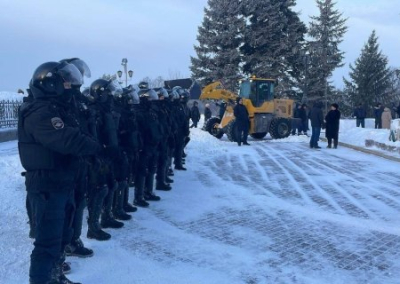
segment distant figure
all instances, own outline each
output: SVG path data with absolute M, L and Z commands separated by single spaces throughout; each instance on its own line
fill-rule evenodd
M 291 134 L 294 135 L 296 134 L 296 130 L 297 128 L 297 133 L 299 136 L 302 131 L 302 127 L 300 117 L 301 108 L 302 108 L 301 104 L 297 104 L 295 109 L 294 112 L 293 116 L 294 120 L 292 120 L 296 123 L 293 123 L 292 127 L 292 131 Z
M 388 107 L 385 107 L 381 117 L 382 123 L 382 128 L 385 129 L 390 129 L 391 123 L 392 118 L 391 111 Z
M 190 111 L 191 121 L 192 119 L 192 125 L 189 127 L 192 128 L 194 127 L 197 128 L 198 121 L 200 120 L 200 113 L 198 107 L 198 102 L 196 101 L 194 101 L 193 105 Z
M 365 128 L 365 123 L 366 111 L 364 107 L 363 107 L 361 103 L 360 103 L 356 109 L 355 109 L 353 113 L 353 117 L 356 117 L 356 127 L 360 127 L 360 124 L 362 128 Z
M 379 103 L 374 107 L 375 125 L 375 129 L 381 129 L 382 127 L 382 118 L 383 108 L 381 104 Z
M 304 135 L 307 135 L 308 127 L 308 119 L 307 106 L 306 104 L 302 104 L 300 112 L 301 126 L 301 130 Z
M 206 105 L 205 103 L 204 116 L 204 122 L 205 122 L 209 119 L 211 118 L 212 114 L 210 107 L 211 106 L 207 103 Z
M 251 145 L 247 142 L 247 138 L 249 130 L 249 124 L 250 124 L 248 112 L 246 108 L 243 104 L 243 99 L 239 96 L 236 101 L 237 103 L 235 107 L 234 108 L 234 115 L 236 120 L 237 130 L 236 136 L 238 145 L 241 146 L 241 144 L 246 145 Z
M 341 114 L 339 110 L 338 109 L 338 105 L 334 103 L 335 104 L 331 104 L 330 110 L 327 114 L 325 118 L 326 124 L 326 137 L 328 141 L 328 145 L 327 148 L 332 148 L 332 138 L 334 143 L 333 146 L 336 150 L 338 143 L 338 138 L 340 119 Z
M 223 101 L 220 103 L 216 103 L 217 106 L 219 106 L 219 113 L 218 115 L 220 119 L 222 119 L 224 115 L 227 105 L 227 103 Z
M 396 109 L 397 117 L 400 118 L 400 102 Z
M 319 139 L 321 130 L 323 124 L 323 120 L 322 103 L 320 102 L 315 102 L 309 114 L 309 118 L 311 122 L 312 133 L 310 141 L 310 148 L 314 148 L 319 149 L 321 148 L 318 144 Z

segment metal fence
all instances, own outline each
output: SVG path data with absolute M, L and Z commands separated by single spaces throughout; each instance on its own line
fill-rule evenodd
M 1 129 L 6 128 L 17 128 L 18 118 L 18 111 L 19 107 L 22 103 L 21 101 L 13 100 L 4 100 L 0 101 L 0 127 Z

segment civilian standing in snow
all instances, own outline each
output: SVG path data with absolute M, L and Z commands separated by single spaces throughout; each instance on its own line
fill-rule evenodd
M 341 114 L 339 110 L 338 109 L 338 105 L 334 103 L 335 104 L 331 104 L 330 110 L 326 116 L 325 118 L 326 124 L 326 137 L 328 141 L 328 145 L 327 148 L 332 148 L 332 139 L 333 141 L 333 146 L 336 150 L 338 143 L 338 138 L 339 130 L 340 118 Z
M 400 118 L 400 101 L 399 104 L 396 108 L 397 119 L 398 118 Z
M 365 128 L 365 124 L 366 112 L 365 108 L 363 107 L 361 103 L 360 103 L 356 109 L 355 109 L 353 113 L 353 117 L 356 117 L 356 127 L 360 127 Z
M 307 135 L 308 127 L 308 121 L 307 106 L 306 104 L 302 104 L 301 108 L 299 112 L 300 113 L 301 125 L 301 130 L 304 135 Z
M 391 114 L 391 110 L 387 107 L 385 107 L 381 117 L 382 123 L 382 128 L 385 129 L 390 129 L 391 125 L 392 116 Z
M 235 107 L 234 108 L 234 114 L 237 127 L 237 131 L 236 136 L 238 145 L 241 146 L 241 144 L 246 145 L 250 145 L 247 141 L 248 134 L 250 121 L 249 120 L 249 116 L 248 112 L 246 108 L 243 104 L 243 99 L 239 96 L 236 101 L 237 103 Z
M 320 134 L 323 123 L 323 119 L 322 104 L 321 102 L 318 102 L 314 103 L 313 108 L 311 109 L 309 114 L 309 118 L 311 122 L 312 133 L 310 141 L 310 148 L 314 148 L 319 149 L 321 148 L 318 144 Z
M 374 107 L 375 125 L 375 129 L 381 129 L 382 127 L 382 118 L 383 108 L 381 104 L 379 103 Z
M 198 121 L 200 120 L 200 112 L 199 110 L 197 101 L 195 101 L 190 111 L 191 121 L 192 119 L 192 125 L 189 127 L 192 128 L 194 127 L 197 128 Z
M 212 114 L 211 109 L 210 111 L 210 106 L 208 103 L 205 105 L 204 114 L 204 122 L 205 122 L 209 119 L 211 118 Z
M 62 269 L 64 247 L 71 241 L 72 232 L 71 223 L 75 210 L 74 195 L 75 178 L 78 170 L 80 156 L 93 155 L 101 151 L 102 147 L 95 141 L 80 132 L 77 122 L 70 114 L 70 102 L 74 93 L 73 88 L 80 88 L 83 82 L 82 74 L 75 65 L 64 62 L 48 62 L 39 66 L 35 71 L 30 82 L 30 89 L 34 98 L 33 103 L 27 103 L 20 108 L 18 127 L 18 144 L 21 163 L 25 170 L 26 188 L 31 209 L 33 213 L 34 231 L 34 247 L 31 254 L 29 277 L 29 284 L 58 283 L 73 283 L 64 276 Z
M 297 128 L 297 133 L 299 136 L 302 130 L 302 123 L 300 118 L 300 114 L 302 106 L 299 103 L 294 110 L 293 119 L 292 130 L 291 135 L 295 135 L 296 134 L 296 130 Z

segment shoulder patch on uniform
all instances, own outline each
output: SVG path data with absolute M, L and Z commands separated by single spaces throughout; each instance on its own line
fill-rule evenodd
M 64 123 L 61 118 L 57 117 L 53 117 L 51 120 L 51 122 L 53 126 L 56 130 L 64 128 Z

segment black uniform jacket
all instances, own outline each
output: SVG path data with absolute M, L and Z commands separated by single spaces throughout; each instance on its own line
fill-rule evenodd
M 54 102 L 46 101 L 36 100 L 31 103 L 26 103 L 21 106 L 19 114 L 18 131 L 18 141 L 19 153 L 22 165 L 26 171 L 26 186 L 28 191 L 57 191 L 72 190 L 75 176 L 79 162 L 79 156 L 92 155 L 98 153 L 102 148 L 98 143 L 88 136 L 83 134 L 77 125 L 77 121 Z

